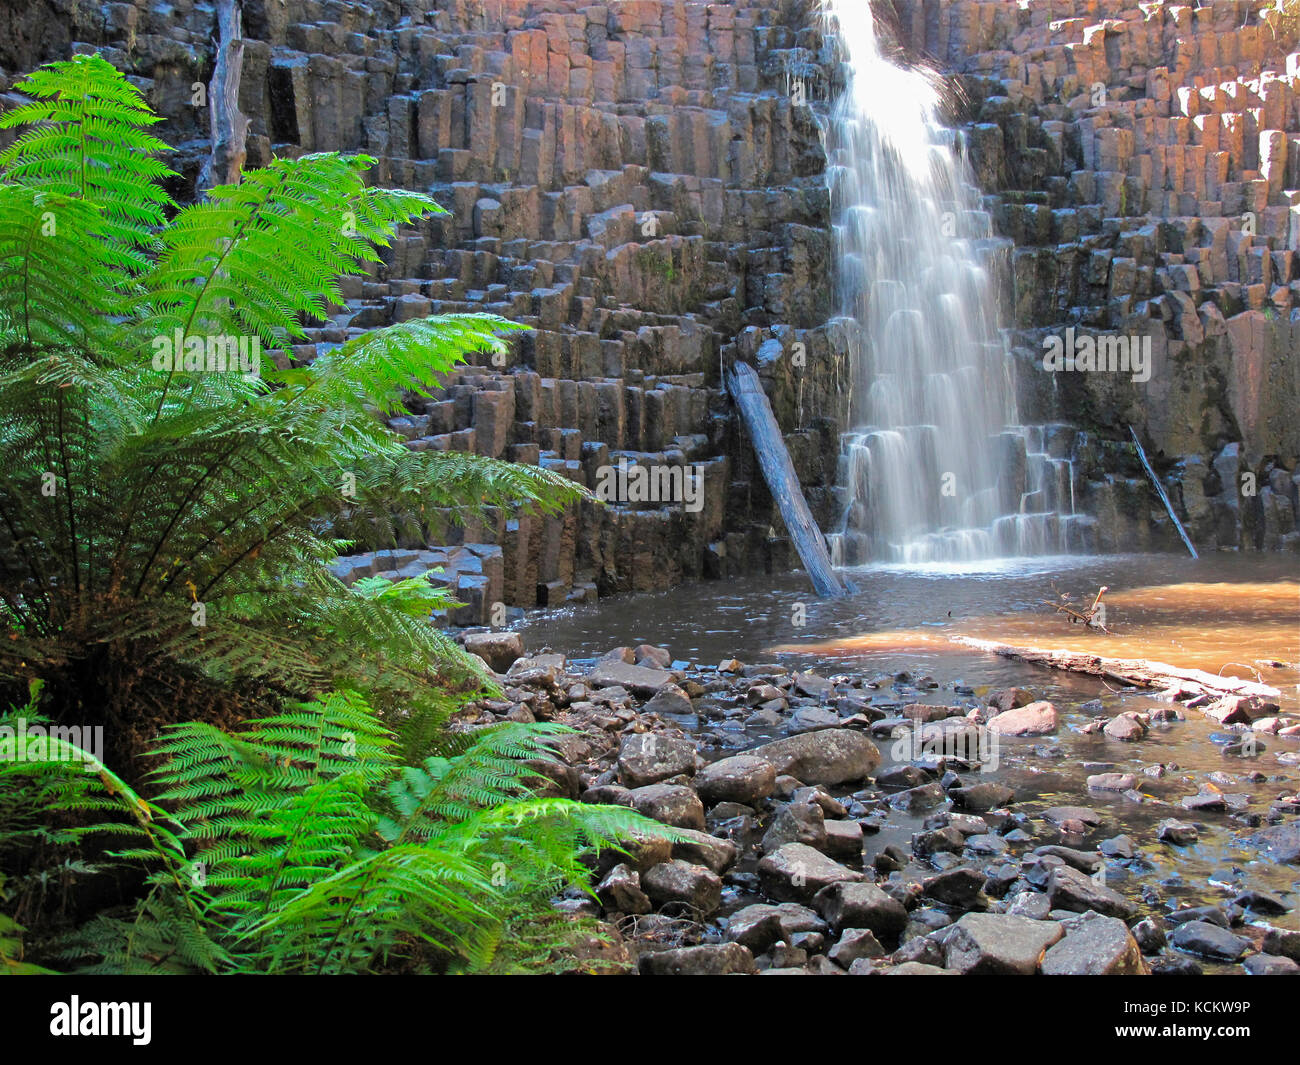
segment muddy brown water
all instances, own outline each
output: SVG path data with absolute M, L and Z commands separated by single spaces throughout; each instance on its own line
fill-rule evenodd
M 773 662 L 828 674 L 928 673 L 940 686 L 919 701 L 961 702 L 956 685 L 977 693 L 1018 684 L 1055 703 L 1063 717 L 1056 737 L 1002 741 L 997 770 L 985 777 L 1016 789 L 1015 810 L 1033 815 L 1052 805 L 1085 805 L 1101 812 L 1106 822 L 1085 841 L 1059 839 L 1040 821 L 1035 845 L 1054 842 L 1088 846 L 1123 832 L 1136 843 L 1137 860 L 1108 863 L 1107 884 L 1141 902 L 1144 912 L 1226 901 L 1247 887 L 1269 891 L 1300 907 L 1300 867 L 1274 864 L 1243 841 L 1253 830 L 1226 813 L 1184 811 L 1177 802 L 1212 781 L 1224 791 L 1249 796 L 1248 811 L 1267 816 L 1271 801 L 1300 787 L 1300 768 L 1279 762 L 1278 754 L 1300 752 L 1300 739 L 1262 736 L 1263 750 L 1251 760 L 1223 755 L 1228 731 L 1192 710 L 1185 721 L 1154 725 L 1145 741 L 1125 743 L 1076 731 L 1094 716 L 1081 705 L 1100 698 L 1107 714 L 1168 706 L 1152 695 L 975 651 L 949 641 L 953 634 L 1132 658 L 1139 657 L 1261 680 L 1280 690 L 1283 710 L 1300 713 L 1300 558 L 1275 555 L 1217 555 L 1201 559 L 1145 555 L 1001 560 L 960 566 L 872 567 L 850 571 L 859 592 L 841 602 L 816 600 L 801 573 L 682 585 L 667 592 L 613 597 L 592 605 L 531 614 L 522 629 L 531 652 L 545 646 L 578 659 L 595 657 L 615 646 L 649 643 L 667 647 L 677 659 L 707 669 L 732 656 L 746 663 Z M 1109 635 L 1071 625 L 1041 600 L 1057 600 L 1060 591 L 1087 602 L 1105 584 Z M 1144 801 L 1086 790 L 1087 775 L 1110 770 L 1138 773 Z M 926 816 L 891 812 L 887 828 L 867 839 L 867 859 L 890 843 L 907 844 Z M 1171 816 L 1201 827 L 1199 843 L 1179 849 L 1156 841 L 1156 824 Z M 1300 912 L 1265 919 L 1283 927 L 1300 928 Z M 1141 770 L 1159 762 L 1168 767 L 1163 778 L 1144 777 Z M 893 743 L 880 740 L 884 766 L 894 762 Z M 755 731 L 728 748 L 769 738 Z

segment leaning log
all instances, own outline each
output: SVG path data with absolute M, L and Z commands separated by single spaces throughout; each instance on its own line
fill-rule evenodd
M 1231 696 L 1257 696 L 1268 701 L 1277 701 L 1281 691 L 1267 685 L 1230 676 L 1222 676 L 1195 669 L 1187 669 L 1152 660 L 1111 658 L 1072 650 L 1016 646 L 971 637 L 953 636 L 953 642 L 1006 657 L 1061 670 L 1107 678 L 1127 686 L 1165 690 L 1177 688 L 1190 695 L 1207 695 L 1216 698 Z
M 728 389 L 742 416 L 766 482 L 803 563 L 818 594 L 825 597 L 843 597 L 853 590 L 834 569 L 822 534 L 812 517 L 770 403 L 762 388 L 756 371 L 747 364 L 736 361 L 726 375 Z
M 1166 491 L 1148 460 L 1137 434 L 1130 425 L 1129 430 L 1136 448 L 1138 456 L 1166 511 L 1193 559 L 1197 559 L 1198 555 L 1184 527 L 1176 514 Z

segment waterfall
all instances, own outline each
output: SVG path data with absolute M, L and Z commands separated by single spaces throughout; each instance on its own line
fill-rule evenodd
M 836 563 L 849 565 L 878 559 L 917 564 L 1068 550 L 1073 480 L 1068 454 L 1049 454 L 1045 426 L 1018 426 L 1012 361 L 999 328 L 995 278 L 999 258 L 1005 263 L 1011 242 L 996 238 L 952 131 L 940 122 L 941 82 L 931 71 L 897 65 L 882 53 L 867 0 L 823 0 L 846 62 L 844 91 L 834 107 L 827 136 L 828 179 L 835 238 L 839 310 L 833 326 L 847 346 L 851 367 L 851 431 L 843 437 L 838 482 L 844 505 L 842 527 L 830 537 Z

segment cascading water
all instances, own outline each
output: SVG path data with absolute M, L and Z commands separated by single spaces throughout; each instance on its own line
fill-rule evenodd
M 835 106 L 827 138 L 828 174 L 836 245 L 840 312 L 834 323 L 848 349 L 852 371 L 851 431 L 843 439 L 839 481 L 845 504 L 842 528 L 828 537 L 835 563 L 846 566 L 877 559 L 920 563 L 1066 551 L 1072 546 L 1073 483 L 1068 426 L 1018 426 L 1012 360 L 999 330 L 994 278 L 999 256 L 1005 262 L 1010 241 L 996 239 L 951 132 L 939 123 L 940 85 L 929 71 L 896 65 L 881 53 L 868 0 L 823 0 L 845 58 L 845 90 Z

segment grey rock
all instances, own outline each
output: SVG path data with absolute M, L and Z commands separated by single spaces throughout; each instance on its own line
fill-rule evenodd
M 1047 951 L 1041 963 L 1041 972 L 1046 975 L 1139 975 L 1144 973 L 1141 951 L 1137 942 L 1123 921 L 1110 917 L 1088 914 Z
M 982 782 L 969 786 L 953 788 L 947 793 L 955 806 L 977 812 L 983 812 L 1006 805 L 1014 799 L 1014 791 L 1008 787 L 990 782 Z
M 820 806 L 809 803 L 792 803 L 778 810 L 761 842 L 763 853 L 770 853 L 791 842 L 801 843 L 820 850 L 826 850 L 827 834 L 824 822 L 824 813 Z
M 1171 945 L 1181 950 L 1210 959 L 1233 962 L 1239 960 L 1250 947 L 1249 942 L 1218 925 L 1207 921 L 1188 921 L 1176 927 L 1168 939 Z
M 1242 964 L 1247 973 L 1254 976 L 1275 975 L 1300 975 L 1300 964 L 1287 957 L 1259 953 L 1246 958 Z
M 467 651 L 483 659 L 495 673 L 505 673 L 524 653 L 524 647 L 521 635 L 514 632 L 487 632 L 470 634 L 465 637 L 464 646 Z
M 739 849 L 734 842 L 703 832 L 687 829 L 679 829 L 687 838 L 674 841 L 672 845 L 672 857 L 709 868 L 714 873 L 721 874 L 734 865 L 738 857 Z
M 1055 732 L 1059 726 L 1059 716 L 1053 704 L 1046 701 L 1038 701 L 1000 713 L 991 719 L 987 726 L 990 732 L 1006 736 L 1021 737 L 1048 735 Z
M 758 867 L 760 879 L 765 894 L 779 901 L 801 902 L 812 899 L 821 889 L 837 882 L 862 880 L 862 874 L 844 866 L 806 845 L 799 843 L 788 843 L 761 859 Z
M 885 956 L 885 951 L 870 930 L 865 928 L 848 928 L 842 935 L 839 940 L 827 954 L 830 959 L 846 969 L 860 959 L 872 959 Z
M 1054 922 L 1042 921 L 1006 914 L 967 914 L 955 924 L 945 939 L 945 967 L 970 975 L 991 974 L 1030 975 L 1034 973 L 1044 952 L 1064 936 L 1061 927 Z
M 655 784 L 633 789 L 631 794 L 633 808 L 644 815 L 653 819 L 672 826 L 702 831 L 706 828 L 703 807 L 693 790 L 682 785 Z
M 693 774 L 695 770 L 695 744 L 687 737 L 655 732 L 629 734 L 623 741 L 618 758 L 619 775 L 623 784 L 631 789 L 652 785 L 676 776 Z
M 649 913 L 652 907 L 650 900 L 641 888 L 639 876 L 635 870 L 624 864 L 616 865 L 601 881 L 596 888 L 596 893 L 604 907 L 624 913 L 637 915 Z
M 841 881 L 822 889 L 813 899 L 813 905 L 835 931 L 851 928 L 868 928 L 882 940 L 895 940 L 907 926 L 908 914 L 903 904 L 876 885 Z
M 1062 865 L 1052 870 L 1048 884 L 1048 894 L 1053 908 L 1077 912 L 1083 912 L 1091 909 L 1101 914 L 1127 920 L 1136 915 L 1137 909 L 1133 902 L 1078 870 L 1066 865 Z
M 845 729 L 835 728 L 800 734 L 764 744 L 747 752 L 750 756 L 765 759 L 773 765 L 778 773 L 795 776 L 805 784 L 837 785 L 866 779 L 879 763 L 880 754 L 875 744 L 862 733 Z
M 702 801 L 708 805 L 724 802 L 752 804 L 772 795 L 775 789 L 776 769 L 768 760 L 747 755 L 738 755 L 725 758 L 707 765 L 696 775 L 694 783 Z
M 756 972 L 753 956 L 747 948 L 736 943 L 693 946 L 642 954 L 637 961 L 641 975 L 710 975 L 751 974 Z
M 707 867 L 675 859 L 650 868 L 641 876 L 643 890 L 655 904 L 677 913 L 684 913 L 696 917 L 706 917 L 716 911 L 721 903 L 722 880 Z
M 1199 837 L 1199 833 L 1195 825 L 1170 818 L 1160 822 L 1157 828 L 1157 837 L 1160 841 L 1165 842 L 1178 846 L 1188 846 L 1196 843 Z
M 922 883 L 925 895 L 941 903 L 961 909 L 987 909 L 989 903 L 984 891 L 985 875 L 979 871 L 963 865 L 926 879 Z

